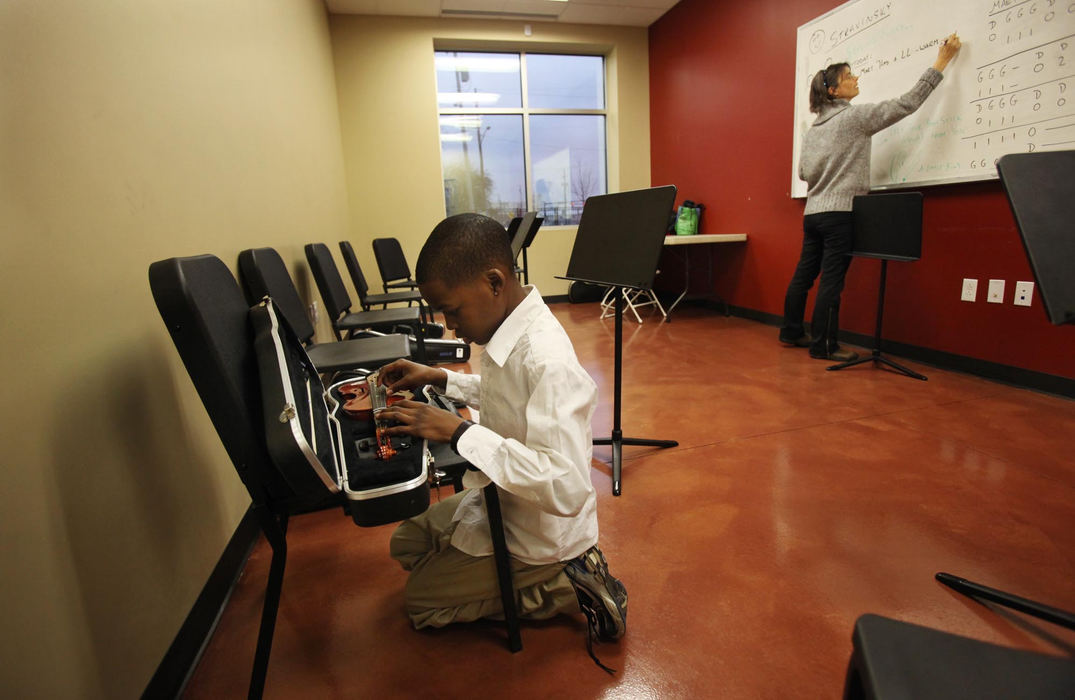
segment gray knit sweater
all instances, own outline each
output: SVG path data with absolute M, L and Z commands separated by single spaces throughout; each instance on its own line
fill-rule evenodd
M 804 215 L 823 212 L 852 211 L 853 196 L 869 193 L 870 182 L 871 136 L 916 111 L 944 77 L 941 73 L 930 66 L 922 75 L 913 88 L 901 97 L 874 104 L 852 105 L 844 99 L 830 101 L 824 104 L 820 113 L 804 137 L 800 156 L 799 177 L 808 183 L 808 192 Z

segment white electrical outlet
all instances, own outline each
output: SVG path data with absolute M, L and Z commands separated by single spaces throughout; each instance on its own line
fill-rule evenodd
M 1034 282 L 1024 281 L 1018 281 L 1015 286 L 1015 290 L 1013 304 L 1021 306 L 1031 306 L 1034 286 Z
M 318 325 L 320 321 L 320 310 L 318 302 L 315 300 L 310 303 L 309 307 L 310 315 L 312 319 L 313 325 Z
M 964 278 L 961 293 L 961 300 L 964 301 L 972 302 L 976 301 L 977 287 L 977 279 Z
M 990 279 L 989 282 L 988 289 L 987 302 L 992 303 L 1003 303 L 1005 280 L 1000 280 Z

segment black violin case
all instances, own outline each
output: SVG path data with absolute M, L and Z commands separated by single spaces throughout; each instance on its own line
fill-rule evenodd
M 387 460 L 378 459 L 374 421 L 355 418 L 341 409 L 346 400 L 340 388 L 362 377 L 337 381 L 325 390 L 319 375 L 300 342 L 268 296 L 250 310 L 260 380 L 266 441 L 269 455 L 285 480 L 298 494 L 314 498 L 334 494 L 358 526 L 375 526 L 406 519 L 424 512 L 429 506 L 433 458 L 429 447 L 436 447 L 441 467 L 465 466 L 465 462 L 444 445 L 429 445 L 425 439 L 391 437 L 396 454 Z M 445 409 L 455 411 L 451 403 L 430 390 L 415 393 L 415 400 L 431 401 Z

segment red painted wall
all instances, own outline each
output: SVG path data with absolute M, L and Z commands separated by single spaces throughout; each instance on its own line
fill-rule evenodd
M 781 315 L 785 290 L 799 255 L 804 200 L 790 199 L 796 27 L 841 4 L 840 0 L 754 0 L 745 3 L 716 0 L 682 0 L 649 29 L 651 112 L 652 184 L 677 184 L 680 197 L 706 204 L 701 233 L 747 232 L 748 243 L 705 247 L 714 255 L 714 291 L 733 305 Z M 1075 379 L 1075 326 L 1053 326 L 1048 322 L 1036 288 L 1032 308 L 1012 306 L 1015 281 L 1033 279 L 1001 184 L 992 182 L 924 187 L 923 258 L 915 263 L 890 263 L 886 290 L 885 339 Z M 857 258 L 850 269 L 842 303 L 841 326 L 849 331 L 873 335 L 880 262 Z M 1006 280 L 1004 305 L 985 303 L 985 291 L 990 278 Z M 963 277 L 979 279 L 978 302 L 968 303 L 959 300 Z

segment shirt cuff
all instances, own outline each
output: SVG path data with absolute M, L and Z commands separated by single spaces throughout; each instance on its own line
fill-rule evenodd
M 466 402 L 468 397 L 467 396 L 464 384 L 459 378 L 464 374 L 448 369 L 443 369 L 446 373 L 446 379 L 445 388 L 441 393 L 451 399 Z
M 476 424 L 469 420 L 464 420 L 456 429 L 453 433 L 450 440 L 450 448 L 457 454 L 459 454 L 458 443 L 463 434 L 470 428 Z

